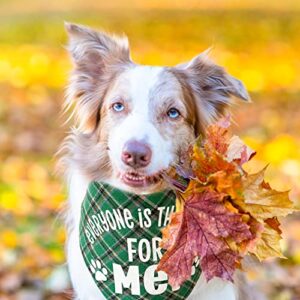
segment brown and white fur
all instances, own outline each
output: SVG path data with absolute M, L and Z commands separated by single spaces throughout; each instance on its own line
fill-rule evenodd
M 159 174 L 171 164 L 178 162 L 180 156 L 199 133 L 203 133 L 203 128 L 223 114 L 226 108 L 231 102 L 231 95 L 246 101 L 250 99 L 242 83 L 225 72 L 223 68 L 210 61 L 205 53 L 197 56 L 189 62 L 173 67 L 144 66 L 134 63 L 130 57 L 128 41 L 125 36 L 118 37 L 73 24 L 65 24 L 69 37 L 69 49 L 74 64 L 66 99 L 66 108 L 72 108 L 76 118 L 76 124 L 60 149 L 64 154 L 61 161 L 65 165 L 69 196 L 67 215 L 68 236 L 67 245 L 67 257 L 70 275 L 77 299 L 84 300 L 98 300 L 105 299 L 96 286 L 83 260 L 79 246 L 79 224 L 81 204 L 89 182 L 93 180 L 101 180 L 119 188 L 138 193 L 149 193 L 164 188 L 164 184 Z M 237 298 L 234 286 L 219 279 L 215 279 L 207 283 L 201 278 L 188 299 L 199 299 L 212 300 L 216 299 L 229 300 Z

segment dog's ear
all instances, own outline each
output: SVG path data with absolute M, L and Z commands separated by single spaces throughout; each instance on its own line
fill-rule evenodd
M 99 118 L 99 109 L 103 98 L 108 88 L 114 77 L 119 72 L 127 65 L 131 63 L 128 40 L 125 36 L 120 37 L 102 32 L 95 31 L 87 27 L 68 23 L 64 23 L 69 37 L 68 49 L 71 55 L 74 65 L 74 69 L 71 76 L 66 99 L 66 108 L 69 108 L 75 104 L 74 110 L 77 116 L 79 127 L 86 131 L 93 130 L 97 125 L 97 121 Z
M 181 74 L 191 91 L 196 102 L 199 118 L 207 124 L 215 120 L 219 117 L 224 114 L 226 108 L 232 101 L 232 95 L 244 101 L 250 101 L 250 98 L 242 82 L 239 80 L 231 76 L 221 67 L 212 62 L 209 58 L 207 51 L 197 56 L 187 63 L 179 65 L 174 68 Z

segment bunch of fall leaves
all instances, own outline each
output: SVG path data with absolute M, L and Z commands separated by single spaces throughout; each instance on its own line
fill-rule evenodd
M 171 168 L 168 174 L 168 179 L 176 189 L 178 201 L 176 211 L 171 217 L 169 225 L 162 230 L 163 236 L 161 247 L 166 250 L 159 263 L 157 270 L 162 270 L 168 274 L 169 282 L 172 287 L 177 288 L 186 280 L 190 278 L 194 261 L 198 258 L 200 259 L 200 266 L 207 280 L 217 277 L 231 281 L 235 270 L 241 267 L 241 259 L 248 254 L 253 254 L 260 260 L 271 257 L 283 257 L 280 247 L 281 232 L 278 217 L 283 217 L 294 211 L 293 204 L 290 200 L 287 191 L 281 192 L 272 189 L 269 184 L 264 181 L 265 168 L 256 174 L 248 174 L 243 168 L 243 164 L 251 159 L 256 153 L 244 144 L 240 138 L 229 134 L 230 119 L 228 117 L 207 128 L 205 138 L 199 137 L 191 148 L 187 159 L 183 165 Z

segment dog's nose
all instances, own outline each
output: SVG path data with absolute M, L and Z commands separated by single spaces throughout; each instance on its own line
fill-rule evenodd
M 147 166 L 150 162 L 152 154 L 152 152 L 150 148 L 147 144 L 134 140 L 132 140 L 125 143 L 122 154 L 122 160 L 125 164 L 130 166 L 134 168 L 138 168 Z

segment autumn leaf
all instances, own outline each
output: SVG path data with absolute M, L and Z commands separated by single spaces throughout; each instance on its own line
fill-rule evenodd
M 207 280 L 217 277 L 227 280 L 232 281 L 234 272 L 241 264 L 242 258 L 249 254 L 253 254 L 260 260 L 270 257 L 283 257 L 280 247 L 281 231 L 278 217 L 286 216 L 295 210 L 287 192 L 281 192 L 274 190 L 264 181 L 265 168 L 256 174 L 248 174 L 243 168 L 243 164 L 247 162 L 255 155 L 255 151 L 246 146 L 240 138 L 236 136 L 231 137 L 228 131 L 230 123 L 228 117 L 217 123 L 209 126 L 204 137 L 199 137 L 189 152 L 190 156 L 183 164 L 170 169 L 167 179 L 177 191 L 177 212 L 172 215 L 169 225 L 162 230 L 163 236 L 161 247 L 166 250 L 158 265 L 158 270 L 163 270 L 168 274 L 169 282 L 173 287 L 178 287 L 191 276 L 192 263 L 197 256 L 200 260 L 200 266 Z
M 200 257 L 200 263 L 208 280 L 216 276 L 232 281 L 234 271 L 239 263 L 239 253 L 230 247 L 230 243 L 225 239 L 230 237 L 236 244 L 252 238 L 252 234 L 248 225 L 242 221 L 242 216 L 228 210 L 224 204 L 223 195 L 212 190 L 205 190 L 201 193 L 192 194 L 185 202 L 183 212 L 174 214 L 168 227 L 163 232 L 163 241 L 169 237 L 168 242 L 164 242 L 160 245 L 168 250 L 161 260 L 158 266 L 158 270 L 164 270 L 168 275 L 170 284 L 176 287 L 190 277 L 192 264 L 195 257 Z
M 192 165 L 193 171 L 198 180 L 202 182 L 203 184 L 207 183 L 209 176 L 214 174 L 219 171 L 224 171 L 228 173 L 235 172 L 237 171 L 235 165 L 226 160 L 225 156 L 216 151 L 208 148 L 207 144 L 205 144 L 204 147 L 194 147 L 194 152 L 192 158 Z
M 256 152 L 246 145 L 243 142 L 238 136 L 234 136 L 230 139 L 230 143 L 228 149 L 227 154 L 226 154 L 229 161 L 233 161 L 237 162 L 241 166 L 245 163 L 249 161 L 256 153 Z
M 282 233 L 282 231 L 280 227 L 280 223 L 277 217 L 273 217 L 273 218 L 266 219 L 265 222 L 270 227 L 275 230 L 280 234 Z
M 178 212 L 173 214 L 172 213 L 171 218 L 170 224 L 169 226 L 162 229 L 162 238 L 161 247 L 165 249 L 168 249 L 174 246 L 176 242 L 178 236 L 180 232 L 180 228 L 182 221 L 182 214 Z
M 230 142 L 230 136 L 228 132 L 228 129 L 230 125 L 230 115 L 225 118 L 220 120 L 218 123 L 208 126 L 206 132 L 207 139 L 205 141 L 206 147 L 221 154 L 225 155 L 228 149 Z
M 288 191 L 280 192 L 272 189 L 264 182 L 264 178 L 265 168 L 259 172 L 255 174 L 246 176 L 243 180 L 244 201 L 236 201 L 237 204 L 241 206 L 242 209 L 248 212 L 253 216 L 259 220 L 262 220 L 275 217 L 280 217 L 285 216 L 296 210 L 293 206 L 293 202 L 289 198 Z
M 190 198 L 186 200 L 184 208 L 192 215 L 189 216 L 195 216 L 195 221 L 202 222 L 202 229 L 206 230 L 212 233 L 215 237 L 220 237 L 220 236 L 225 238 L 229 237 L 233 238 L 237 242 L 239 242 L 246 239 L 251 238 L 251 234 L 249 230 L 249 226 L 242 221 L 242 215 L 232 212 L 226 208 L 225 203 L 224 195 L 219 193 L 212 190 L 205 190 L 201 193 L 197 194 L 193 194 Z
M 218 171 L 208 177 L 208 183 L 214 186 L 215 190 L 219 192 L 219 193 L 223 193 L 233 198 L 235 198 L 239 199 L 243 197 L 242 190 L 243 186 L 242 185 L 242 178 L 240 173 L 238 172 Z
M 169 276 L 169 283 L 174 289 L 178 289 L 182 283 L 186 280 L 191 276 L 193 259 L 194 259 L 195 255 L 191 250 L 188 240 L 187 227 L 187 221 L 184 213 L 176 213 L 172 215 L 170 223 L 165 231 L 165 236 L 171 237 L 172 235 L 167 233 L 168 231 L 173 233 L 177 231 L 176 238 L 171 240 L 170 242 L 163 239 L 161 247 L 168 250 L 162 257 L 157 267 L 157 271 L 162 270 L 166 272 Z
M 261 236 L 257 241 L 256 245 L 254 249 L 249 252 L 253 253 L 260 261 L 267 258 L 274 257 L 285 258 L 282 253 L 280 245 L 281 236 L 279 232 L 269 226 L 269 225 L 265 224 L 264 229 L 264 230 L 261 234 Z

